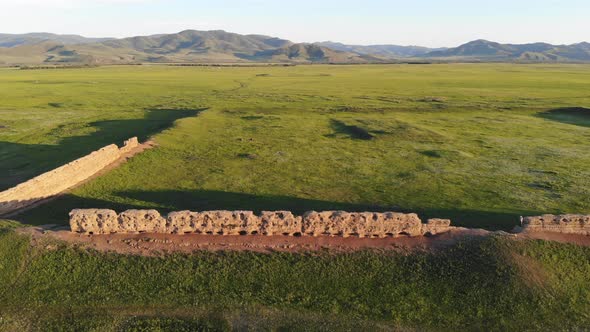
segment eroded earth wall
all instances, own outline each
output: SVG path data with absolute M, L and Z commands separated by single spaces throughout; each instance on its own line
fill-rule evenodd
M 5 191 L 0 192 L 0 216 L 16 211 L 39 201 L 59 194 L 86 180 L 134 149 L 139 145 L 138 139 L 134 137 L 124 142 L 122 149 L 114 144 L 104 147 L 85 156 L 60 167 L 45 173 Z
M 163 217 L 157 210 L 129 210 L 119 214 L 112 210 L 100 209 L 77 209 L 70 212 L 70 224 L 72 232 L 91 234 L 134 233 L 204 234 L 221 235 L 269 235 L 314 236 L 328 235 L 333 236 L 384 237 L 401 235 L 418 236 L 447 232 L 452 228 L 448 219 L 432 219 L 424 224 L 416 214 L 407 214 L 390 212 L 380 213 L 369 212 L 353 213 L 341 211 L 308 212 L 301 216 L 297 216 L 288 211 L 264 211 L 259 216 L 250 211 L 213 211 L 193 212 L 189 211 L 173 212 Z
M 568 214 L 566 215 L 548 215 L 525 217 L 522 220 L 522 230 L 526 232 L 553 232 L 567 234 L 590 235 L 590 215 L 580 215 Z

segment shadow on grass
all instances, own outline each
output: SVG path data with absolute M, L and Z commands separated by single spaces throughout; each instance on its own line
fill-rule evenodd
M 74 208 L 100 208 L 111 209 L 121 212 L 128 209 L 155 209 L 164 214 L 173 211 L 190 210 L 194 211 L 217 210 L 251 210 L 257 213 L 264 211 L 287 210 L 297 214 L 302 214 L 307 211 L 342 210 L 353 212 L 371 211 L 376 212 L 394 211 L 398 212 L 417 213 L 424 222 L 429 218 L 448 218 L 452 220 L 454 226 L 461 226 L 475 228 L 483 228 L 493 230 L 510 230 L 519 223 L 519 215 L 539 215 L 540 211 L 500 212 L 457 209 L 439 209 L 425 208 L 407 209 L 399 207 L 395 208 L 378 205 L 343 203 L 275 195 L 256 195 L 216 191 L 197 190 L 193 191 L 171 190 L 161 191 L 127 191 L 115 193 L 113 199 L 119 202 L 79 197 L 69 194 L 13 218 L 22 222 L 35 225 L 46 224 L 68 224 L 68 213 Z
M 565 108 L 559 108 L 550 110 L 545 112 L 539 113 L 536 115 L 542 118 L 560 122 L 568 124 L 578 125 L 579 126 L 590 127 L 590 109 L 582 107 L 569 107 Z
M 330 122 L 331 127 L 334 131 L 334 135 L 344 135 L 348 137 L 353 139 L 366 140 L 371 140 L 376 137 L 370 133 L 366 130 L 360 127 L 353 125 L 348 125 L 340 120 L 331 119 Z
M 155 134 L 173 125 L 177 119 L 194 116 L 204 109 L 147 109 L 143 119 L 109 120 L 89 123 L 88 126 L 94 127 L 96 131 L 89 135 L 68 137 L 61 140 L 58 145 L 28 144 L 22 144 L 7 142 L 0 142 L 0 191 L 11 187 L 24 181 L 74 160 L 100 148 L 113 143 L 121 145 L 123 141 L 131 137 L 136 136 L 142 141 Z M 56 128 L 67 133 L 67 126 L 62 128 Z

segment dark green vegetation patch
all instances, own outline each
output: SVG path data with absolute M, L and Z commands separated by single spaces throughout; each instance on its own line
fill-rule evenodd
M 63 330 L 207 330 L 252 329 L 315 330 L 384 330 L 388 328 L 408 328 L 446 330 L 573 330 L 589 326 L 590 288 L 586 278 L 590 273 L 590 248 L 539 241 L 517 241 L 502 236 L 483 239 L 466 239 L 438 252 L 399 253 L 384 251 L 368 251 L 352 253 L 282 253 L 264 254 L 248 252 L 199 252 L 194 254 L 153 257 L 124 256 L 77 249 L 58 243 L 49 243 L 30 248 L 26 237 L 10 232 L 2 232 L 0 239 L 0 329 Z

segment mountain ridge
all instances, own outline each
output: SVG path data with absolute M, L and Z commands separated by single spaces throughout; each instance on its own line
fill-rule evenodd
M 590 62 L 590 43 L 584 42 L 567 45 L 555 45 L 543 42 L 530 43 L 524 44 L 503 44 L 483 39 L 479 39 L 461 45 L 457 47 L 427 53 L 421 56 L 425 58 L 441 58 L 460 57 L 467 58 L 472 57 L 481 58 L 489 60 L 509 60 L 534 61 L 547 62 L 545 61 L 560 62 L 577 61 Z
M 405 46 L 384 44 L 378 45 L 352 45 L 336 42 L 295 43 L 286 39 L 258 34 L 245 35 L 218 30 L 205 31 L 185 30 L 177 33 L 121 38 L 88 38 L 77 35 L 60 35 L 48 33 L 8 34 L 0 34 L 0 64 L 8 65 L 57 64 L 119 64 L 146 63 L 347 63 L 382 63 L 412 61 L 472 61 L 539 62 L 590 62 L 590 43 L 584 42 L 568 45 L 554 45 L 542 42 L 523 44 L 503 44 L 482 39 L 475 40 L 452 48 L 431 48 L 419 46 Z
M 0 33 L 0 47 L 4 48 L 9 47 L 16 47 L 26 45 L 32 45 L 48 41 L 58 42 L 64 44 L 82 44 L 100 42 L 115 38 L 91 38 L 73 34 L 57 34 L 42 32 L 31 32 L 33 33 L 17 34 L 8 34 Z
M 358 54 L 373 55 L 400 57 L 412 57 L 428 53 L 434 51 L 443 50 L 447 48 L 432 48 L 414 45 L 403 46 L 399 45 L 389 44 L 359 45 L 351 45 L 338 42 L 328 41 L 314 43 L 316 44 L 337 50 L 358 53 Z

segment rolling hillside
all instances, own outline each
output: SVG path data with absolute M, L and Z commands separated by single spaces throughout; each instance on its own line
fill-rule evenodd
M 9 47 L 15 47 L 25 45 L 33 45 L 45 42 L 54 42 L 66 45 L 73 44 L 83 44 L 100 42 L 112 39 L 110 38 L 88 38 L 77 35 L 62 35 L 47 33 L 29 33 L 25 34 L 0 34 L 0 47 L 4 48 Z
M 382 61 L 379 57 L 369 56 L 333 50 L 326 47 L 310 44 L 297 44 L 282 39 L 259 35 L 243 35 L 221 31 L 203 31 L 187 30 L 174 34 L 143 36 L 72 45 L 57 41 L 6 48 L 0 48 L 0 63 L 11 64 L 27 64 L 41 62 L 49 64 L 66 63 L 104 64 L 149 62 L 158 63 L 184 63 L 201 62 L 205 63 L 230 62 L 264 62 L 327 63 L 331 62 L 360 63 Z M 20 58 L 13 55 L 20 54 Z
M 480 60 L 513 61 L 555 62 L 563 62 L 580 61 L 585 62 L 590 61 L 590 44 L 585 42 L 571 45 L 554 45 L 546 43 L 514 44 L 502 44 L 485 40 L 477 40 L 459 46 L 454 48 L 426 53 L 421 57 L 434 58 L 471 58 Z
M 334 42 L 306 43 L 295 43 L 284 39 L 261 35 L 241 35 L 220 30 L 212 31 L 186 30 L 178 33 L 131 37 L 122 39 L 100 38 L 87 38 L 75 35 L 59 35 L 44 33 L 17 35 L 0 34 L 0 65 L 79 64 L 89 64 L 93 65 L 108 64 L 159 63 L 250 63 L 254 62 L 269 63 L 377 63 L 421 60 L 432 60 L 446 62 L 468 61 L 493 62 L 590 62 L 590 44 L 585 42 L 571 45 L 553 45 L 545 43 L 518 44 L 504 44 L 483 40 L 477 40 L 452 48 L 433 49 L 419 46 L 377 45 L 364 46 L 360 45 L 350 45 Z
M 383 57 L 396 58 L 413 57 L 423 55 L 435 51 L 445 50 L 445 48 L 440 48 L 436 49 L 419 46 L 410 46 L 388 45 L 350 45 L 334 42 L 326 41 L 328 42 L 320 42 L 315 44 L 325 47 L 340 51 L 349 52 L 364 55 L 382 56 Z

